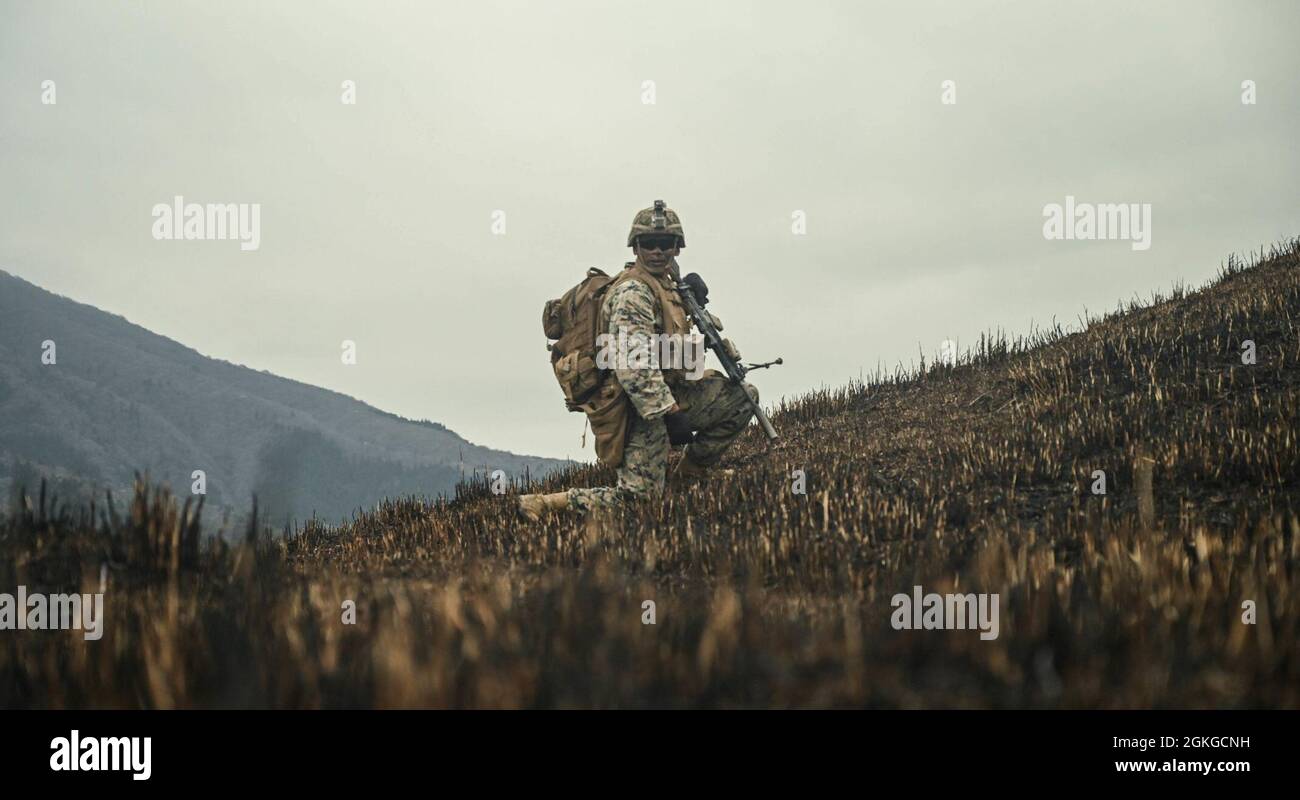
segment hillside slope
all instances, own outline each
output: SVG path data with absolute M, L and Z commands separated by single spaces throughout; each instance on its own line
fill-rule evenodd
M 1300 330 L 1300 239 L 1275 249 L 1250 269 L 1231 258 L 1219 279 L 1196 293 L 1180 289 L 1090 321 L 1082 332 L 1040 331 L 1013 341 L 988 337 L 952 365 L 930 365 L 780 404 L 771 416 L 783 439 L 772 448 L 753 425 L 725 460 L 739 474 L 691 489 L 673 488 L 663 503 L 635 509 L 606 526 L 557 519 L 533 526 L 513 519 L 510 500 L 476 490 L 432 510 L 398 503 L 335 530 L 310 531 L 290 548 L 303 573 L 394 574 L 408 580 L 385 591 L 406 597 L 412 576 L 426 576 L 451 606 L 382 621 L 387 632 L 469 625 L 453 649 L 476 648 L 471 664 L 412 667 L 412 674 L 474 675 L 476 691 L 431 696 L 447 704 L 1039 705 L 1104 706 L 1199 705 L 1300 705 L 1300 596 L 1291 577 L 1300 563 Z M 928 592 L 997 593 L 1001 602 L 1000 636 L 987 642 L 971 631 L 895 630 L 891 599 L 920 585 Z M 552 476 L 543 488 L 610 483 L 610 471 L 583 467 Z M 531 675 L 497 694 L 482 694 L 491 679 L 507 680 L 513 669 Z M 510 593 L 483 575 L 483 563 L 508 567 Z M 656 600 L 659 618 L 652 635 L 639 616 L 644 600 Z M 431 699 L 400 680 L 403 701 Z M 794 492 L 796 469 L 806 477 L 806 494 Z M 516 624 L 523 640 L 502 636 Z M 1258 619 L 1243 622 L 1247 601 Z M 1255 363 L 1242 363 L 1251 342 Z
M 663 526 L 665 536 L 689 526 L 730 557 L 768 541 L 810 536 L 809 545 L 838 538 L 822 577 L 830 578 L 847 567 L 839 556 L 858 550 L 871 554 L 889 542 L 976 536 L 996 530 L 1074 528 L 1116 523 L 1137 511 L 1134 465 L 1145 456 L 1153 462 L 1154 527 L 1173 529 L 1188 524 L 1179 514 L 1206 514 L 1205 523 L 1231 527 L 1245 516 L 1291 508 L 1300 485 L 1300 448 L 1293 425 L 1300 417 L 1300 248 L 1299 239 L 1274 250 L 1261 264 L 1247 268 L 1231 258 L 1219 279 L 1197 292 L 1181 290 L 1089 320 L 1085 331 L 1046 330 L 1015 339 L 986 337 L 953 365 L 923 365 L 783 402 L 771 412 L 782 439 L 771 446 L 751 424 L 724 462 L 740 475 L 670 494 L 663 505 L 632 512 L 622 524 Z M 531 537 L 531 526 L 514 523 L 509 503 L 465 486 L 458 502 L 439 506 L 437 518 L 485 554 L 509 556 L 512 542 Z M 540 484 L 543 490 L 612 483 L 613 471 L 583 466 L 559 472 Z M 383 520 L 366 519 L 340 529 L 329 538 L 337 541 Z M 804 548 L 798 572 L 807 573 L 822 546 Z M 792 471 L 805 471 L 806 495 L 792 492 Z M 1097 469 L 1106 472 L 1106 493 L 1093 493 Z M 1242 363 L 1247 341 L 1253 343 L 1254 364 Z
M 0 503 L 9 500 L 17 483 L 34 488 L 45 475 L 64 498 L 84 497 L 90 489 L 129 490 L 136 470 L 188 493 L 194 469 L 206 472 L 209 505 L 214 508 L 246 513 L 256 492 L 266 519 L 341 519 L 388 496 L 450 492 L 462 476 L 459 466 L 501 468 L 513 477 L 545 474 L 565 462 L 516 455 L 471 444 L 439 424 L 404 420 L 344 395 L 207 357 L 116 316 L 53 294 L 0 270 Z M 57 363 L 42 364 L 43 341 L 55 342 Z
M 727 457 L 737 476 L 670 490 L 665 498 L 608 519 L 519 521 L 512 499 L 468 483 L 450 501 L 393 501 L 338 527 L 311 523 L 288 540 L 199 549 L 195 521 L 142 487 L 128 515 L 96 524 L 93 516 L 34 509 L 2 522 L 0 585 L 76 585 L 110 562 L 118 612 L 107 623 L 117 648 L 68 652 L 70 638 L 10 637 L 0 641 L 0 705 L 673 707 L 702 706 L 1037 707 L 1300 707 L 1300 446 L 1294 428 L 1300 404 L 1300 241 L 1295 239 L 1246 269 L 1232 259 L 1217 282 L 1089 321 L 1081 332 L 1044 331 L 1017 340 L 987 339 L 956 364 L 924 367 L 786 401 L 771 415 L 782 441 L 772 448 L 753 427 Z M 916 592 L 997 596 L 996 636 L 967 628 L 899 629 L 894 598 Z M 609 470 L 577 466 L 545 478 L 542 489 L 610 482 Z M 1254 343 L 1254 363 L 1243 363 L 1246 341 Z

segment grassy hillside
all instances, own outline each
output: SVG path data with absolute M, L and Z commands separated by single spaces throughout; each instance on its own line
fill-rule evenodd
M 188 494 L 194 469 L 206 473 L 209 511 L 246 512 L 256 492 L 265 518 L 281 524 L 287 519 L 342 519 L 389 496 L 450 493 L 462 476 L 460 462 L 471 472 L 482 465 L 516 476 L 546 474 L 565 462 L 517 455 L 473 445 L 437 423 L 411 421 L 380 411 L 347 396 L 205 356 L 116 316 L 50 293 L 0 271 L 0 508 L 21 485 L 33 491 L 44 477 L 66 497 L 84 499 L 107 488 L 129 491 L 135 471 L 148 471 L 152 478 Z M 54 342 L 56 364 L 42 363 L 45 341 Z
M 512 498 L 466 484 L 452 501 L 394 501 L 339 528 L 311 524 L 287 541 L 252 536 L 242 546 L 201 546 L 192 513 L 142 488 L 128 512 L 52 512 L 38 499 L 0 528 L 0 592 L 16 584 L 94 588 L 106 562 L 108 630 L 99 644 L 68 634 L 0 633 L 1 706 L 574 706 L 1173 707 L 1300 706 L 1299 595 L 1293 582 L 1300 562 L 1300 331 L 1300 244 L 1297 239 L 1246 267 L 1232 259 L 1214 283 L 1089 321 L 1083 332 L 1041 331 L 1020 339 L 988 338 L 954 365 L 931 365 L 793 399 L 773 410 L 781 446 L 771 449 L 752 428 L 728 456 L 737 476 L 671 492 L 664 501 L 609 520 L 520 523 L 511 512 Z M 975 630 L 895 630 L 890 598 L 919 584 L 927 592 L 998 593 L 1000 636 L 984 641 Z M 612 481 L 608 471 L 583 466 L 550 476 L 543 489 Z M 792 492 L 794 470 L 804 471 L 806 494 Z M 342 622 L 345 601 L 355 601 L 356 624 Z M 655 602 L 655 625 L 643 624 L 644 602 Z M 1242 622 L 1244 601 L 1254 602 L 1255 624 Z M 1254 342 L 1255 364 L 1242 363 L 1245 341 Z

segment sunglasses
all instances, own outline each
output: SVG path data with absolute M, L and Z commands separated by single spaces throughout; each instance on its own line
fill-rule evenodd
M 639 249 L 650 251 L 666 251 L 672 249 L 677 246 L 677 238 L 673 236 L 653 236 L 649 237 L 641 237 L 637 239 Z

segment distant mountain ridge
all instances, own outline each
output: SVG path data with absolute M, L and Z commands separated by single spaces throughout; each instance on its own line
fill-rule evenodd
M 208 505 L 240 515 L 250 510 L 255 493 L 265 519 L 274 523 L 316 516 L 337 521 L 388 496 L 450 493 L 464 471 L 502 469 L 510 477 L 541 476 L 570 463 L 562 460 L 524 456 L 471 444 L 439 423 L 407 420 L 340 393 L 215 359 L 100 309 L 51 293 L 0 269 L 0 504 L 10 501 L 19 485 L 36 486 L 42 477 L 66 500 L 128 487 L 137 470 L 188 495 L 195 469 L 205 472 Z M 41 363 L 46 341 L 54 342 L 55 364 Z

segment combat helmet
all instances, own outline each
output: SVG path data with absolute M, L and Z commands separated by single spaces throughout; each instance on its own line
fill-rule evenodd
M 685 247 L 684 233 L 679 216 L 675 211 L 666 207 L 664 201 L 656 200 L 654 206 L 639 211 L 634 218 L 627 241 L 627 246 L 631 247 L 637 237 L 642 235 L 665 234 L 677 235 L 679 247 Z

